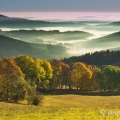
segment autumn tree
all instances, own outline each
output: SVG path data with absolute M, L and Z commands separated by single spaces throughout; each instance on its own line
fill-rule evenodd
M 68 72 L 69 66 L 63 62 L 59 61 L 54 59 L 55 60 L 51 60 L 50 62 L 52 66 L 53 74 L 50 84 L 50 88 L 53 89 L 58 89 L 56 88 L 62 89 L 64 85 L 66 86 L 69 79 L 68 76 Z
M 90 82 L 92 75 L 92 71 L 84 64 L 80 62 L 77 62 L 72 64 L 71 73 L 71 78 L 74 84 L 77 88 L 78 90 L 78 88 L 82 90 L 89 90 L 90 88 Z
M 45 60 L 43 60 L 37 59 L 36 62 L 36 67 L 40 69 L 38 70 L 41 70 L 40 74 L 39 72 L 40 77 L 39 78 L 40 82 L 36 84 L 40 85 L 39 86 L 39 89 L 44 89 L 48 90 L 49 88 L 49 84 L 53 74 L 52 71 L 53 73 L 52 67 L 49 61 Z
M 27 89 L 28 85 L 24 79 L 24 76 L 22 72 L 19 67 L 18 67 L 13 59 L 1 58 L 0 61 L 0 94 L 1 98 L 0 99 L 3 101 L 11 101 L 18 102 L 18 100 L 24 100 L 26 97 L 27 93 Z
M 95 66 L 95 67 L 92 68 L 93 73 L 92 77 L 91 81 L 92 79 L 92 86 L 93 90 L 102 90 L 104 85 L 103 82 L 103 78 L 104 80 L 103 75 L 101 69 Z
M 69 69 L 70 69 L 69 65 L 63 62 L 60 62 L 59 65 L 60 74 L 59 72 L 60 76 L 59 77 L 59 82 L 61 89 L 62 89 L 64 85 L 66 90 L 67 86 L 71 87 L 68 85 L 70 85 L 69 81 L 70 83 Z
M 16 60 L 16 61 L 18 65 L 21 69 L 24 74 L 25 74 L 25 78 L 28 82 L 28 83 L 39 91 L 39 90 L 44 89 L 49 89 L 49 82 L 52 77 L 52 68 L 50 62 L 46 60 L 37 59 L 33 59 L 33 58 L 27 55 L 20 55 L 14 59 Z
M 59 83 L 58 83 L 59 69 L 59 61 L 54 59 L 50 61 L 52 67 L 53 73 L 52 79 L 51 80 L 49 84 L 50 85 L 50 89 L 56 89 L 57 88 Z

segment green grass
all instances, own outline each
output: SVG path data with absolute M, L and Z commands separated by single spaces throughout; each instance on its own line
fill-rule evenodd
M 120 115 L 114 115 L 118 112 L 120 112 L 120 96 L 90 96 L 72 95 L 44 95 L 42 106 L 35 106 L 29 105 L 15 104 L 0 102 L 0 120 L 120 120 Z M 105 115 L 101 115 L 100 112 L 101 110 L 105 110 L 106 114 Z M 110 114 L 112 115 L 107 115 Z

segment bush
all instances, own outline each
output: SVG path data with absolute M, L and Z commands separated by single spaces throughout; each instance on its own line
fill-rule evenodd
M 28 104 L 38 106 L 42 104 L 43 96 L 39 95 L 35 95 L 33 96 L 29 96 L 27 100 L 28 102 Z

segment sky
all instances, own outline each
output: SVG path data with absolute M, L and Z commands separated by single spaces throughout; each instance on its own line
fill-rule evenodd
M 11 17 L 18 17 L 30 19 L 39 20 L 50 20 L 54 21 L 63 20 L 105 20 L 116 21 L 120 20 L 120 0 L 0 0 L 0 14 L 2 14 Z
M 120 0 L 0 0 L 0 12 L 49 12 L 64 12 L 62 11 L 71 12 L 89 12 L 120 12 Z

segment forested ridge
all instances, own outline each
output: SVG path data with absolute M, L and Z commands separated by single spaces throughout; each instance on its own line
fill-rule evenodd
M 104 51 L 104 50 L 102 51 L 97 51 L 93 53 L 87 53 L 83 55 L 79 56 L 73 56 L 69 58 L 64 58 L 63 61 L 68 64 L 70 64 L 76 62 L 82 62 L 87 64 L 99 66 L 106 65 L 116 65 L 120 66 L 120 53 L 119 49 L 118 51 L 112 51 L 108 50 Z

